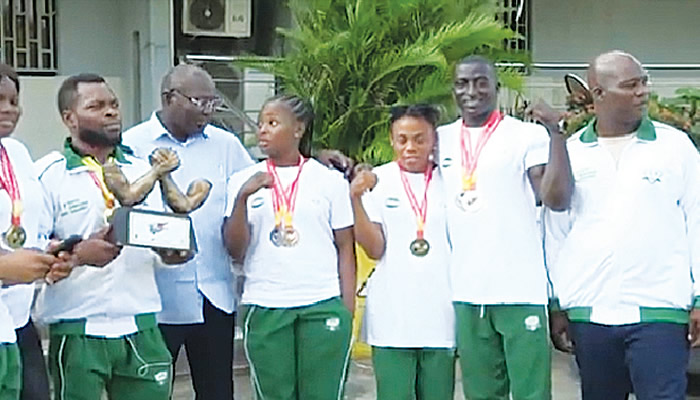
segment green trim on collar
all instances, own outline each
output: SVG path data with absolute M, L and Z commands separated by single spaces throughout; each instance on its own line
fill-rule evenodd
M 63 154 L 66 159 L 66 169 L 72 169 L 83 166 L 82 157 L 83 157 L 72 145 L 71 138 L 66 138 L 64 145 Z M 127 146 L 120 144 L 118 144 L 111 155 L 120 163 L 125 164 L 132 164 L 126 157 L 128 155 L 133 157 L 133 150 Z
M 689 313 L 687 310 L 671 308 L 647 307 L 639 307 L 640 319 L 640 323 L 650 323 L 659 322 L 670 323 L 687 324 L 689 320 Z M 566 310 L 569 320 L 576 322 L 591 322 L 592 307 L 573 307 Z
M 693 308 L 700 308 L 700 296 L 696 296 L 694 299 L 693 306 Z
M 643 118 L 639 127 L 637 130 L 637 138 L 648 141 L 654 141 L 656 138 L 655 128 L 652 122 L 648 117 Z M 586 143 L 592 143 L 597 142 L 597 134 L 595 131 L 595 124 L 596 120 L 594 117 L 585 128 L 583 132 L 580 137 L 581 142 Z

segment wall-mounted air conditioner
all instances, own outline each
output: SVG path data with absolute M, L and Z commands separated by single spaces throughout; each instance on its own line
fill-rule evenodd
M 188 35 L 197 36 L 236 37 L 250 37 L 251 33 L 251 0 L 183 0 L 183 18 L 182 25 L 183 33 Z

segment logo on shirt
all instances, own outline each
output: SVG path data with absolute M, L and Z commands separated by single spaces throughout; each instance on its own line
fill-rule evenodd
M 395 208 L 399 207 L 400 203 L 399 199 L 395 197 L 387 197 L 385 201 L 385 206 L 388 208 Z
M 72 199 L 62 204 L 61 217 L 83 211 L 87 209 L 89 204 L 88 200 Z
M 250 203 L 251 208 L 257 208 L 261 207 L 264 203 L 264 200 L 262 196 L 259 196 L 252 199 L 251 204 Z
M 588 179 L 594 178 L 597 174 L 596 170 L 592 168 L 583 168 L 574 172 L 575 181 L 580 181 Z
M 661 179 L 662 175 L 661 171 L 655 170 L 648 170 L 650 171 L 646 171 L 642 178 L 644 180 L 645 180 L 651 184 L 655 183 L 656 182 L 661 182 Z
M 449 157 L 445 157 L 442 161 L 442 167 L 445 168 L 451 167 L 453 163 L 453 159 Z

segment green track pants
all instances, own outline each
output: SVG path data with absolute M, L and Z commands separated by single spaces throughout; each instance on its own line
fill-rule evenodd
M 464 393 L 465 397 L 471 400 L 508 400 L 511 392 L 513 400 L 551 400 L 551 353 L 549 342 L 546 307 L 538 305 L 476 305 L 465 303 L 453 303 L 456 313 L 458 352 L 462 373 Z
M 454 394 L 455 349 L 442 348 L 406 348 L 372 347 L 372 357 L 377 386 L 377 400 L 453 400 Z
M 307 306 L 292 308 L 268 308 L 256 306 L 246 306 L 242 313 L 244 320 L 244 344 L 250 367 L 252 385 L 259 400 L 325 400 L 342 399 L 344 384 L 350 355 L 352 316 L 340 299 L 336 297 Z

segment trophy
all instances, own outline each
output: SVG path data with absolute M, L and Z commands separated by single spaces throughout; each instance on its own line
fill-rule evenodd
M 152 167 L 148 172 L 132 183 L 126 178 L 118 166 L 112 160 L 103 166 L 105 184 L 121 205 L 110 218 L 116 244 L 172 250 L 185 254 L 196 251 L 197 249 L 192 222 L 188 214 L 202 206 L 211 191 L 212 183 L 203 179 L 197 179 L 190 184 L 186 194 L 182 193 L 169 174 L 180 166 L 180 160 L 175 152 L 166 148 L 156 148 L 148 158 Z M 144 201 L 148 195 L 154 188 L 156 182 L 160 184 L 163 199 L 173 212 L 162 212 L 133 208 Z

